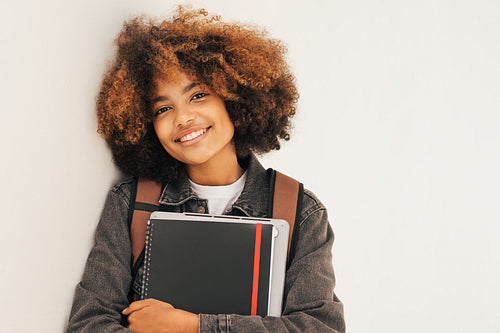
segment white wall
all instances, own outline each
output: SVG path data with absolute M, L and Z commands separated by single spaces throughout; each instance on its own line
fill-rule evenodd
M 302 98 L 294 138 L 279 152 L 265 156 L 264 162 L 302 180 L 328 206 L 337 238 L 334 251 L 338 295 L 345 303 L 348 332 L 497 332 L 500 325 L 500 248 L 499 244 L 500 162 L 500 113 L 500 2 L 492 0 L 351 1 L 313 0 L 299 2 L 262 0 L 244 1 L 208 0 L 196 2 L 228 19 L 242 20 L 267 26 L 274 36 L 288 41 L 290 62 L 295 70 Z M 94 99 L 102 74 L 113 53 L 112 42 L 124 19 L 139 13 L 167 14 L 174 4 L 168 1 L 35 0 L 0 3 L 0 102 L 1 185 L 2 222 L 0 236 L 0 330 L 7 332 L 61 332 L 67 319 L 75 284 L 80 278 L 107 189 L 118 176 L 106 147 L 95 131 Z

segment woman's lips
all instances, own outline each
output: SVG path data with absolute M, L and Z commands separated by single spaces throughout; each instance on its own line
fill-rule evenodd
M 201 129 L 190 133 L 186 135 L 185 135 L 178 139 L 178 141 L 182 143 L 183 142 L 195 139 L 197 137 L 203 134 L 207 131 L 206 127 L 205 129 Z
M 174 141 L 183 145 L 189 145 L 194 144 L 200 141 L 205 137 L 207 132 L 209 131 L 211 127 L 206 127 L 208 128 L 203 128 L 191 131 L 188 133 L 183 135 L 177 139 Z

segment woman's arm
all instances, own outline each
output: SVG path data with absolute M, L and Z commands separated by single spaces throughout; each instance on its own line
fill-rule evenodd
M 345 332 L 345 327 L 342 304 L 334 294 L 335 279 L 333 270 L 331 250 L 334 238 L 332 230 L 328 221 L 326 209 L 314 196 L 311 192 L 305 191 L 301 220 L 299 224 L 296 252 L 289 268 L 286 273 L 283 313 L 281 317 L 270 317 L 231 315 L 216 315 L 200 314 L 200 333 L 217 332 L 309 332 Z
M 119 324 L 122 320 L 121 311 L 128 306 L 127 294 L 131 283 L 131 250 L 127 220 L 128 206 L 128 199 L 123 190 L 128 188 L 126 183 L 121 183 L 113 188 L 109 193 L 95 235 L 95 243 L 88 257 L 82 280 L 77 286 L 68 325 L 67 332 L 133 332 Z

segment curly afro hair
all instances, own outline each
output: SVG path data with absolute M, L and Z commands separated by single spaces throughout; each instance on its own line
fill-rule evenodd
M 245 156 L 252 152 L 263 153 L 280 148 L 280 140 L 289 140 L 290 120 L 295 113 L 298 96 L 294 78 L 285 60 L 286 48 L 280 41 L 268 37 L 264 30 L 244 24 L 222 22 L 219 16 L 209 16 L 204 9 L 196 10 L 179 6 L 171 19 L 161 20 L 141 16 L 126 22 L 116 40 L 117 57 L 105 74 L 97 100 L 98 131 L 106 140 L 111 149 L 117 166 L 126 174 L 164 181 L 177 177 L 184 164 L 172 158 L 164 149 L 155 134 L 150 103 L 150 93 L 154 87 L 154 78 L 158 76 L 175 79 L 179 72 L 183 72 L 209 87 L 224 100 L 228 114 L 235 127 L 234 142 L 238 156 Z

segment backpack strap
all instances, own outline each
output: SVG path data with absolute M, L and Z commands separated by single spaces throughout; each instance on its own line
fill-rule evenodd
M 271 177 L 270 198 L 272 197 L 272 200 L 269 205 L 269 211 L 272 212 L 272 217 L 276 219 L 283 219 L 289 223 L 289 233 L 287 259 L 287 269 L 294 256 L 297 238 L 297 227 L 295 227 L 295 222 L 300 220 L 303 192 L 303 184 L 292 178 L 270 168 Z
M 151 212 L 155 211 L 159 209 L 159 200 L 161 193 L 161 183 L 143 178 L 138 178 L 137 187 L 134 205 L 130 227 L 130 234 L 132 247 L 133 261 L 133 267 L 143 250 L 145 245 L 146 232 L 147 228 L 147 222 L 150 218 Z

